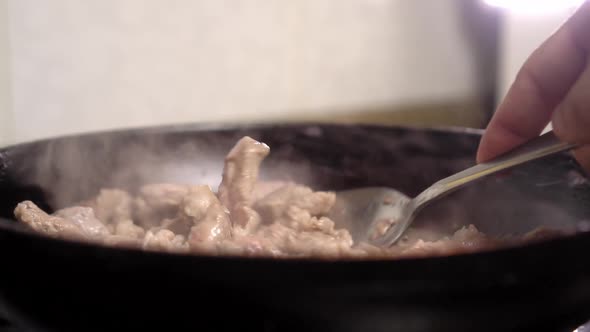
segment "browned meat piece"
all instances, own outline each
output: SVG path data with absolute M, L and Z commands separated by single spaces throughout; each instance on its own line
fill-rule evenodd
M 133 205 L 134 209 L 134 214 L 133 219 L 137 221 L 139 225 L 145 228 L 150 228 L 159 226 L 164 219 L 170 219 L 174 218 L 183 199 L 188 194 L 188 186 L 172 184 L 151 184 L 142 187 Z
M 232 223 L 245 227 L 250 223 L 255 223 L 260 219 L 254 210 L 250 209 L 252 202 L 252 193 L 258 177 L 260 165 L 262 161 L 269 153 L 269 147 L 265 144 L 256 141 L 249 137 L 244 137 L 233 147 L 226 157 L 223 173 L 222 181 L 219 188 L 219 197 L 223 205 L 230 209 Z
M 83 207 L 74 207 L 58 211 L 55 215 L 50 215 L 39 208 L 31 201 L 25 201 L 18 204 L 14 212 L 17 219 L 26 224 L 34 230 L 53 237 L 68 239 L 90 240 L 99 239 L 108 235 L 108 232 L 102 223 L 96 219 L 91 208 Z
M 180 217 L 190 229 L 188 240 L 191 250 L 196 251 L 210 250 L 216 247 L 220 241 L 231 237 L 231 225 L 227 209 L 220 203 L 218 199 L 208 186 L 193 186 L 188 190 L 188 194 L 183 199 L 180 209 Z

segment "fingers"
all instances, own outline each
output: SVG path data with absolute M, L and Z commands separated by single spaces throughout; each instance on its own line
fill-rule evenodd
M 555 108 L 566 95 L 585 67 L 586 59 L 590 53 L 590 2 L 586 2 L 560 29 L 533 53 L 522 67 L 508 93 L 491 120 L 481 141 L 477 156 L 478 162 L 486 161 L 538 135 L 551 120 L 551 116 Z
M 570 143 L 579 143 L 581 144 L 590 143 L 590 64 L 588 64 L 582 74 L 556 109 L 552 118 L 552 122 L 554 131 L 559 138 Z
M 585 146 L 577 149 L 573 152 L 576 159 L 581 166 L 586 170 L 590 170 L 590 146 Z

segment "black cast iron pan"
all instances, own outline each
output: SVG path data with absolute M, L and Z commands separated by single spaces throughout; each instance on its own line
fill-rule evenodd
M 133 190 L 143 183 L 167 181 L 211 184 L 213 188 L 219 183 L 224 155 L 239 138 L 247 134 L 270 145 L 271 152 L 261 171 L 263 179 L 291 179 L 319 189 L 338 190 L 360 186 L 387 185 L 413 196 L 434 181 L 473 164 L 480 132 L 457 129 L 436 130 L 373 126 L 287 124 L 281 125 L 215 126 L 200 125 L 147 128 L 62 137 L 8 147 L 0 152 L 0 304 L 7 319 L 32 330 L 67 331 L 108 331 L 144 329 L 218 331 L 226 330 L 293 331 L 569 331 L 590 318 L 590 235 L 586 231 L 590 217 L 590 188 L 585 176 L 567 153 L 522 166 L 459 191 L 424 211 L 415 224 L 436 228 L 445 233 L 470 222 L 490 235 L 523 234 L 541 225 L 579 234 L 533 244 L 473 254 L 392 261 L 347 261 L 248 259 L 235 257 L 188 256 L 101 247 L 82 243 L 53 240 L 30 233 L 13 222 L 12 211 L 18 202 L 30 198 L 49 212 L 93 195 L 101 188 L 114 186 Z

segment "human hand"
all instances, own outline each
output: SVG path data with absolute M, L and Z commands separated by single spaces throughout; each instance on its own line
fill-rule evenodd
M 491 120 L 481 141 L 477 156 L 477 162 L 484 162 L 540 134 L 551 120 L 555 134 L 562 140 L 571 143 L 586 144 L 590 143 L 590 1 L 586 1 L 557 31 L 532 54 L 522 67 L 509 91 Z M 590 171 L 590 145 L 575 149 L 574 154 L 581 165 Z

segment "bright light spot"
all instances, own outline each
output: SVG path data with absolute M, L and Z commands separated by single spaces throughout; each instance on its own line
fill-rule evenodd
M 502 8 L 514 12 L 526 14 L 544 14 L 558 12 L 573 9 L 580 6 L 585 0 L 484 0 L 485 3 L 491 6 Z

